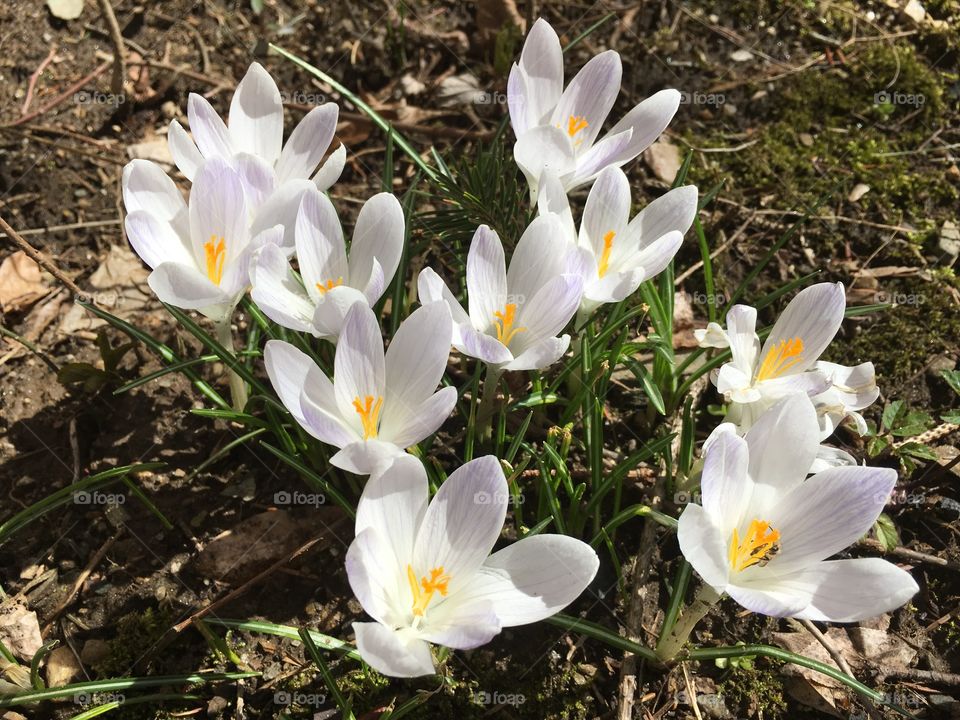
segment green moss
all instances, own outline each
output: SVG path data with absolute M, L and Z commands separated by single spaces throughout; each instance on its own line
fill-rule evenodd
M 724 698 L 728 707 L 737 717 L 748 716 L 758 716 L 770 720 L 784 717 L 787 707 L 782 684 L 779 677 L 779 669 L 761 659 L 751 668 L 743 667 L 733 668 L 727 677 L 718 687 L 718 691 Z
M 109 643 L 109 654 L 93 667 L 101 677 L 117 677 L 131 674 L 132 668 L 142 659 L 145 649 L 152 648 L 170 627 L 173 619 L 168 610 L 148 608 L 142 612 L 132 612 L 121 617 L 117 622 L 117 634 Z

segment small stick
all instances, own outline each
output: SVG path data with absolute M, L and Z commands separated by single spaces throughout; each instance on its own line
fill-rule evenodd
M 126 59 L 124 39 L 111 4 L 109 0 L 100 0 L 101 10 L 106 19 L 115 53 L 113 64 L 113 72 L 111 84 L 111 92 L 118 97 L 123 94 L 124 80 L 126 73 Z
M 891 679 L 910 680 L 947 686 L 960 687 L 960 674 L 949 673 L 945 672 L 906 668 L 893 670 L 884 675 L 884 679 Z
M 113 62 L 107 61 L 98 66 L 87 75 L 71 85 L 59 95 L 36 111 L 4 125 L 6 127 L 21 125 L 45 114 L 72 96 L 85 85 L 100 75 L 110 67 Z
M 960 571 L 960 564 L 948 560 L 934 555 L 913 550 L 900 546 L 896 547 L 889 551 L 878 541 L 870 539 L 866 539 L 858 543 L 862 546 L 905 559 L 943 567 L 953 570 Z
M 75 294 L 80 297 L 87 295 L 75 282 L 65 275 L 57 266 L 22 237 L 0 216 L 0 228 L 8 238 L 38 264 L 49 272 Z
M 78 595 L 82 586 L 86 581 L 90 575 L 123 532 L 119 530 L 101 546 L 76 580 L 69 593 L 55 610 L 47 623 L 41 631 L 41 636 L 46 635 L 60 614 L 74 602 Z
M 22 105 L 21 115 L 25 115 L 28 111 L 32 101 L 37 81 L 42 73 L 54 58 L 56 53 L 56 45 L 52 46 L 48 55 L 40 64 L 29 79 L 27 91 L 23 106 Z

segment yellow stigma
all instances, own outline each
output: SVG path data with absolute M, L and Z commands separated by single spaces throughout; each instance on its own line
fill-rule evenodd
M 758 564 L 763 568 L 780 550 L 779 542 L 780 534 L 777 530 L 771 528 L 768 522 L 754 519 L 750 524 L 742 542 L 740 541 L 737 530 L 733 529 L 728 555 L 730 567 L 737 573 Z
M 431 568 L 429 578 L 421 577 L 419 585 L 413 567 L 408 564 L 407 569 L 407 576 L 413 599 L 412 613 L 416 617 L 423 617 L 427 608 L 435 593 L 439 592 L 441 596 L 446 596 L 448 592 L 448 584 L 451 578 L 445 574 L 443 565 L 432 569 Z
M 603 278 L 608 271 L 609 267 L 609 260 L 613 245 L 613 241 L 616 233 L 611 230 L 606 233 L 603 239 L 604 247 L 598 265 L 598 277 Z
M 804 345 L 801 337 L 796 337 L 789 340 L 783 340 L 771 347 L 764 358 L 756 377 L 758 381 L 779 377 L 802 360 Z
M 225 241 L 222 236 L 218 239 L 216 235 L 211 235 L 211 239 L 204 244 L 207 277 L 216 285 L 219 286 L 222 278 L 226 251 Z
M 334 280 L 331 279 L 326 281 L 326 283 L 321 282 L 317 282 L 316 286 L 319 292 L 323 295 L 330 290 L 343 284 L 343 277 L 341 276 Z
M 525 327 L 514 328 L 517 305 L 513 303 L 507 303 L 504 308 L 503 312 L 498 311 L 494 313 L 494 325 L 496 329 L 497 338 L 503 345 L 508 346 L 513 337 L 518 333 L 526 331 Z
M 587 128 L 589 124 L 585 118 L 581 116 L 570 115 L 567 124 L 567 130 L 568 136 L 572 138 L 578 134 L 582 130 Z
M 367 395 L 362 403 L 359 395 L 353 401 L 353 406 L 360 417 L 364 433 L 364 441 L 378 436 L 378 425 L 379 417 L 383 402 L 383 396 L 378 396 L 375 401 L 373 396 Z

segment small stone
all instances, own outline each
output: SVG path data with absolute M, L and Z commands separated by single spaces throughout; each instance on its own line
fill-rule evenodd
M 922 4 L 917 0 L 909 0 L 903 8 L 902 13 L 914 22 L 920 24 L 926 15 L 926 11 Z
M 952 221 L 944 221 L 939 234 L 938 243 L 938 248 L 949 261 L 945 264 L 952 265 L 960 255 L 960 228 Z
M 798 136 L 799 141 L 806 147 L 812 147 L 815 143 L 813 136 L 808 133 L 800 133 Z
M 644 151 L 644 161 L 658 179 L 666 183 L 672 183 L 682 164 L 679 148 L 661 137 Z
M 229 704 L 228 700 L 226 698 L 219 696 L 215 696 L 208 701 L 207 711 L 207 715 L 211 717 L 216 717 L 221 715 L 228 708 Z
M 95 666 L 99 664 L 108 657 L 111 651 L 110 644 L 106 641 L 98 639 L 90 639 L 85 642 L 81 650 L 80 657 L 82 662 L 86 665 L 91 666 Z
M 168 100 L 161 105 L 161 113 L 167 120 L 176 118 L 178 114 L 178 106 L 172 101 Z
M 82 674 L 82 667 L 69 647 L 58 647 L 51 652 L 46 661 L 46 678 L 48 687 L 59 687 L 67 685 Z
M 870 191 L 870 186 L 864 183 L 857 183 L 849 194 L 847 198 L 849 202 L 857 202 L 866 194 Z
M 747 62 L 755 58 L 754 57 L 753 53 L 748 50 L 744 49 L 740 49 L 735 51 L 728 57 L 735 62 Z
M 734 104 L 730 103 L 725 103 L 722 107 L 723 113 L 728 116 L 735 116 L 737 113 L 737 108 Z
M 949 167 L 946 172 L 947 177 L 950 181 L 955 182 L 960 182 L 960 168 L 955 164 Z

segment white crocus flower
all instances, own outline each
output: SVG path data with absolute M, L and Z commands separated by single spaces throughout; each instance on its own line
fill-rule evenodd
M 292 229 L 302 193 L 312 187 L 325 191 L 339 178 L 345 163 L 346 151 L 343 145 L 330 155 L 311 180 L 312 175 L 329 147 L 335 133 L 339 108 L 331 102 L 317 106 L 305 115 L 284 143 L 283 139 L 284 117 L 281 95 L 273 79 L 259 63 L 253 62 L 237 87 L 230 105 L 229 124 L 225 124 L 207 100 L 198 94 L 190 94 L 188 100 L 188 117 L 192 139 L 176 120 L 171 121 L 168 132 L 168 144 L 175 163 L 186 178 L 193 180 L 204 160 L 215 157 L 227 160 L 239 170 L 244 179 L 251 211 L 258 216 L 280 217 L 286 229 L 284 246 L 291 250 L 293 243 Z M 253 217 L 253 234 L 264 229 Z
M 339 335 L 346 312 L 353 303 L 360 302 L 372 307 L 379 300 L 395 273 L 401 256 L 405 231 L 403 211 L 395 197 L 387 192 L 375 195 L 364 204 L 357 219 L 348 257 L 342 228 L 333 205 L 324 194 L 312 188 L 304 193 L 296 220 L 295 243 L 301 278 L 294 273 L 283 250 L 278 247 L 265 247 L 254 259 L 251 270 L 252 298 L 267 316 L 282 326 L 333 340 Z
M 515 159 L 529 182 L 532 203 L 537 199 L 539 181 L 546 167 L 558 174 L 566 191 L 592 181 L 605 167 L 618 167 L 635 158 L 657 139 L 676 113 L 682 95 L 675 89 L 662 90 L 634 107 L 597 142 L 600 131 L 620 91 L 622 68 L 619 54 L 610 50 L 593 57 L 564 89 L 563 58 L 559 38 L 551 26 L 544 19 L 538 19 L 526 38 L 519 63 L 514 63 L 509 76 L 507 90 L 510 118 L 517 139 L 514 150 Z
M 276 224 L 252 237 L 247 220 L 247 203 L 242 180 L 237 170 L 222 159 L 210 159 L 197 171 L 187 204 L 173 182 L 156 164 L 136 159 L 124 168 L 122 187 L 126 209 L 125 228 L 132 247 L 146 264 L 153 270 L 148 279 L 150 287 L 162 301 L 179 308 L 197 310 L 221 325 L 228 322 L 233 309 L 249 285 L 249 264 L 255 249 L 282 241 L 283 228 Z
M 727 420 L 736 423 L 743 432 L 767 409 L 781 398 L 794 393 L 803 393 L 812 398 L 832 388 L 830 376 L 816 363 L 839 329 L 845 310 L 845 295 L 842 283 L 820 283 L 806 288 L 793 298 L 776 322 L 762 348 L 756 331 L 756 308 L 739 304 L 731 308 L 726 317 L 726 330 L 711 322 L 706 329 L 694 332 L 703 347 L 730 348 L 732 357 L 712 378 L 728 404 Z
M 421 302 L 428 303 L 444 299 L 450 308 L 454 325 L 453 344 L 461 353 L 478 359 L 499 370 L 541 369 L 557 361 L 569 347 L 570 335 L 557 336 L 575 313 L 582 295 L 582 279 L 573 271 L 576 250 L 566 240 L 561 222 L 555 215 L 534 218 L 517 244 L 508 271 L 501 242 L 495 231 L 484 225 L 478 228 L 472 240 L 467 260 L 466 273 L 469 313 L 462 307 L 436 272 L 426 267 L 418 277 L 418 289 Z
M 385 355 L 377 318 L 367 303 L 357 302 L 348 308 L 336 349 L 332 382 L 308 356 L 289 343 L 272 339 L 265 346 L 264 356 L 267 373 L 280 399 L 300 425 L 315 438 L 341 449 L 330 460 L 331 464 L 354 473 L 368 474 L 437 431 L 452 411 L 458 393 L 454 387 L 437 388 L 446 368 L 450 348 L 451 326 L 450 313 L 444 302 L 422 306 L 402 322 Z
M 367 482 L 357 508 L 355 537 L 346 554 L 346 567 L 350 585 L 365 611 L 376 621 L 353 623 L 359 654 L 373 668 L 389 676 L 410 677 L 432 674 L 435 670 L 429 642 L 460 650 L 487 644 L 503 628 L 536 622 L 555 614 L 579 596 L 595 576 L 600 562 L 594 550 L 581 541 L 564 535 L 541 534 L 526 538 L 490 555 L 504 524 L 509 494 L 501 463 L 492 455 L 463 464 L 443 482 L 434 498 L 428 502 L 428 479 L 421 463 L 413 457 L 402 457 Z
M 876 383 L 873 363 L 869 362 L 851 367 L 820 361 L 814 367 L 828 378 L 830 386 L 826 391 L 812 398 L 817 409 L 823 438 L 830 436 L 845 418 L 851 418 L 859 434 L 864 435 L 868 430 L 866 422 L 860 412 L 874 403 L 879 398 L 879 389 Z
M 542 179 L 538 207 L 540 214 L 556 213 L 566 227 L 566 233 L 580 249 L 580 266 L 584 281 L 581 315 L 587 316 L 602 304 L 620 302 L 636 291 L 642 282 L 660 273 L 673 259 L 696 215 L 698 203 L 696 187 L 691 185 L 673 189 L 651 203 L 631 220 L 629 215 L 631 206 L 630 182 L 620 168 L 611 167 L 602 171 L 588 194 L 578 234 L 575 228 L 566 193 L 556 175 L 547 171 Z
M 909 573 L 879 558 L 828 560 L 867 533 L 883 509 L 896 482 L 896 471 L 887 468 L 833 467 L 805 479 L 818 451 L 820 431 L 813 405 L 800 395 L 784 399 L 759 418 L 744 438 L 739 436 L 731 424 L 722 424 L 708 439 L 701 482 L 702 505 L 687 505 L 679 519 L 678 538 L 682 552 L 704 581 L 718 593 L 725 593 L 751 611 L 777 617 L 794 617 L 819 621 L 852 622 L 879 615 L 905 604 L 919 589 Z

